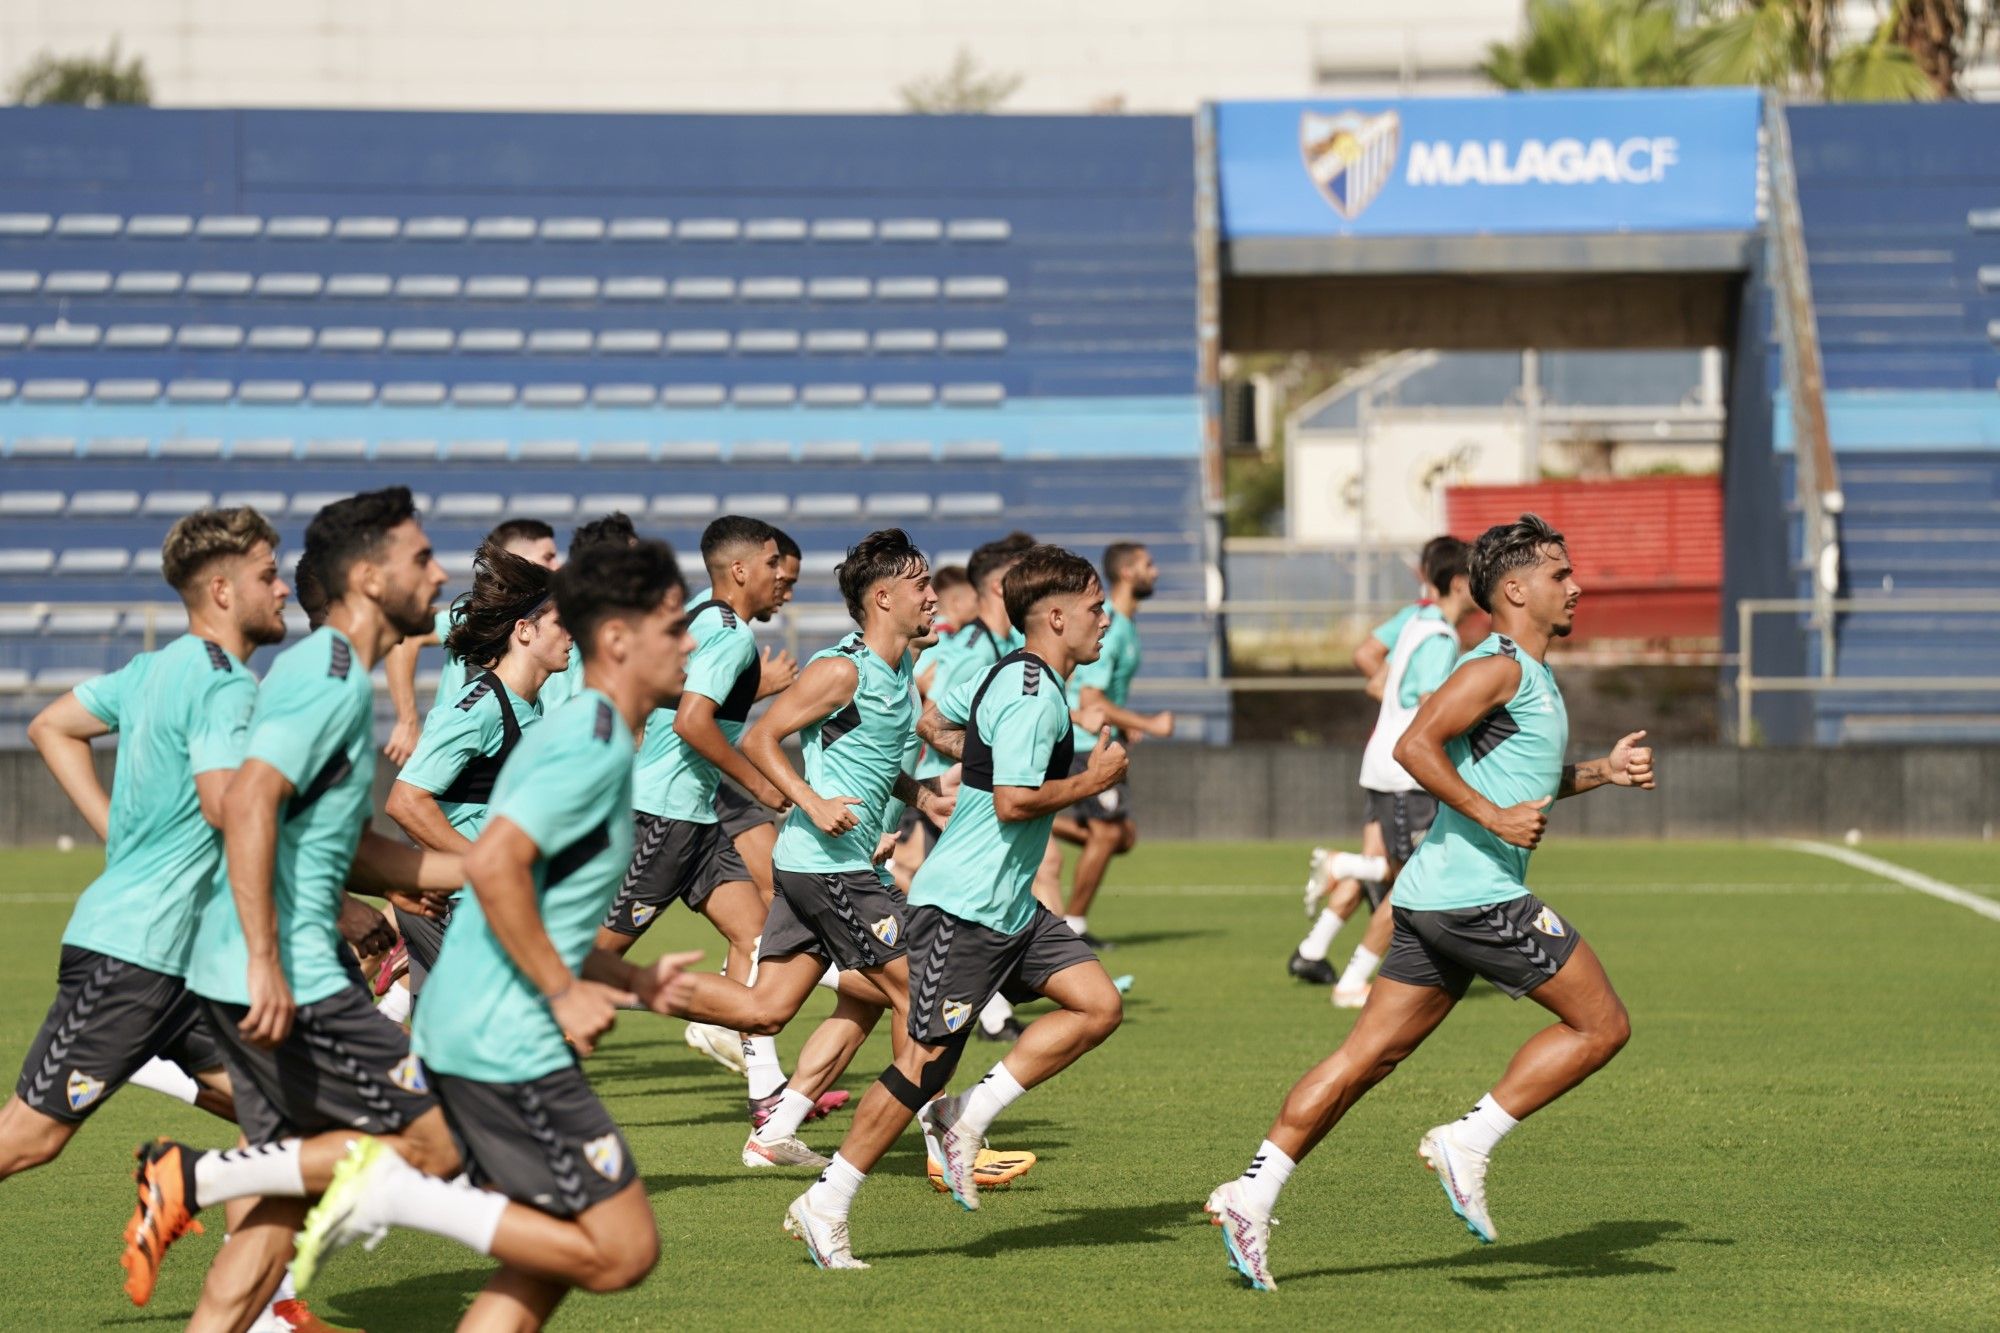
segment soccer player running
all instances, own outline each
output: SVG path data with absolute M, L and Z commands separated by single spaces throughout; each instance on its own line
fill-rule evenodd
M 1365 896 L 1376 909 L 1386 895 L 1387 851 L 1384 828 L 1377 816 L 1377 795 L 1363 779 L 1364 813 L 1360 854 L 1317 847 L 1312 850 L 1304 896 L 1306 915 L 1315 922 L 1288 961 L 1287 970 L 1292 977 L 1317 985 L 1335 985 L 1338 975 L 1326 958 L 1337 933 Z M 1366 694 L 1381 703 L 1388 659 L 1409 621 L 1436 601 L 1436 589 L 1427 572 L 1443 554 L 1464 544 L 1448 534 L 1428 541 L 1419 558 L 1419 571 L 1425 579 L 1420 600 L 1402 607 L 1390 619 L 1375 627 L 1355 650 L 1353 661 L 1366 681 Z M 1387 934 L 1363 944 L 1378 954 Z
M 192 951 L 196 903 L 221 862 L 222 799 L 240 759 L 257 686 L 245 663 L 255 648 L 283 640 L 286 593 L 275 558 L 278 533 L 252 508 L 197 511 L 174 523 L 162 547 L 162 573 L 187 607 L 188 631 L 158 651 L 141 653 L 122 669 L 84 682 L 42 710 L 27 731 L 56 780 L 106 847 L 104 870 L 81 895 L 63 935 L 56 998 L 28 1052 L 13 1096 L 0 1109 L 0 1179 L 53 1160 L 88 1118 L 149 1062 L 164 1056 L 194 1078 L 201 1089 L 197 1104 L 228 1118 L 232 1108 L 221 1052 L 184 980 Z M 112 791 L 106 794 L 91 758 L 90 740 L 114 732 L 121 737 Z
M 496 780 L 513 748 L 545 714 L 540 696 L 547 680 L 567 667 L 573 639 L 560 623 L 550 590 L 551 570 L 515 555 L 490 539 L 476 555 L 472 590 L 461 602 L 446 642 L 453 657 L 471 665 L 476 675 L 454 695 L 441 696 L 425 723 L 416 747 L 386 798 L 385 811 L 419 847 L 463 857 L 485 824 Z M 423 902 L 424 911 L 399 911 L 398 920 L 411 958 L 410 989 L 419 994 L 462 890 Z
M 622 956 L 668 904 L 678 900 L 707 918 L 727 940 L 727 968 L 733 976 L 749 979 L 767 908 L 734 848 L 721 830 L 713 802 L 719 774 L 726 774 L 756 800 L 781 810 L 786 800 L 735 747 L 760 686 L 761 666 L 751 622 L 781 606 L 782 559 L 774 527 L 753 517 L 725 515 L 708 524 L 700 544 L 713 592 L 687 610 L 695 645 L 686 664 L 686 685 L 672 707 L 660 707 L 646 722 L 634 780 L 634 851 L 629 871 L 598 935 L 597 947 Z M 765 1035 L 742 1038 L 751 1111 L 785 1083 L 774 1041 Z
M 419 654 L 424 647 L 443 646 L 447 653 L 433 700 L 433 716 L 437 706 L 460 697 L 469 672 L 462 656 L 449 643 L 458 602 L 438 610 L 430 627 L 391 649 L 385 661 L 385 675 L 397 720 L 383 752 L 393 764 L 404 765 L 415 750 L 425 720 L 417 706 L 414 681 Z M 551 525 L 533 518 L 515 518 L 501 523 L 488 533 L 480 548 L 497 547 L 552 572 L 562 564 Z
M 1597 957 L 1575 930 L 1525 886 L 1528 859 L 1544 833 L 1550 802 L 1607 785 L 1652 789 L 1652 754 L 1639 731 L 1623 737 L 1605 758 L 1565 766 L 1568 726 L 1564 701 L 1544 658 L 1554 640 L 1569 634 L 1579 596 L 1562 535 L 1530 513 L 1480 536 L 1469 560 L 1471 596 L 1494 617 L 1494 633 L 1472 650 L 1421 708 L 1396 749 L 1395 759 L 1446 807 L 1399 879 L 1394 900 L 1394 935 L 1378 981 L 1343 1045 L 1296 1083 L 1244 1175 L 1213 1190 L 1205 1208 L 1222 1229 L 1231 1265 L 1257 1290 L 1276 1288 L 1267 1258 L 1271 1213 L 1286 1178 L 1359 1098 L 1410 1055 L 1461 999 L 1474 977 L 1483 977 L 1514 999 L 1529 994 L 1559 1020 L 1524 1043 L 1497 1084 L 1462 1118 L 1425 1132 L 1418 1153 L 1437 1174 L 1453 1213 L 1484 1244 L 1497 1237 L 1484 1194 L 1489 1157 L 1505 1133 L 1609 1062 L 1629 1037 L 1629 1017 Z
M 1120 738 L 1136 735 L 1165 739 L 1172 736 L 1174 719 L 1170 710 L 1144 715 L 1127 709 L 1131 686 L 1141 663 L 1141 649 L 1135 621 L 1140 603 L 1154 595 L 1159 572 L 1146 546 L 1135 541 L 1110 544 L 1104 554 L 1103 571 L 1110 584 L 1108 601 L 1111 620 L 1097 660 L 1078 668 L 1070 680 L 1068 696 L 1073 715 L 1101 716 Z M 1084 828 L 1084 842 L 1076 864 L 1064 920 L 1095 949 L 1105 946 L 1088 932 L 1087 916 L 1112 857 L 1130 851 L 1139 837 L 1125 782 L 1074 806 L 1070 813 Z M 1080 772 L 1097 740 L 1097 730 L 1078 723 L 1074 726 L 1075 768 Z
M 1119 993 L 1086 944 L 1031 894 L 1055 813 L 1118 782 L 1125 771 L 1124 747 L 1104 735 L 1084 773 L 1069 777 L 1072 739 L 1063 681 L 1078 665 L 1094 659 L 1107 624 L 1099 582 L 1088 561 L 1054 546 L 1033 546 L 1022 553 L 1004 579 L 1005 605 L 1027 645 L 927 703 L 919 728 L 926 741 L 964 764 L 964 783 L 944 834 L 918 875 L 909 897 L 904 943 L 917 964 L 910 969 L 909 1042 L 863 1098 L 850 1131 L 817 1183 L 787 1209 L 786 1230 L 803 1240 L 820 1268 L 859 1268 L 848 1233 L 849 1207 L 871 1169 L 920 1110 L 940 1147 L 945 1183 L 964 1208 L 978 1207 L 975 1165 L 984 1134 L 1001 1112 L 1025 1091 L 1061 1071 L 1116 1030 L 1123 1014 Z M 1050 997 L 1059 1007 L 1033 1021 L 1003 1059 L 967 1095 L 942 1098 L 982 1003 L 1004 989 Z
M 1394 759 L 1394 752 L 1421 704 L 1451 673 L 1460 655 L 1459 626 L 1475 612 L 1466 566 L 1469 547 L 1454 538 L 1438 538 L 1425 548 L 1425 579 L 1437 595 L 1402 620 L 1396 642 L 1382 669 L 1383 692 L 1377 720 L 1362 757 L 1361 782 L 1368 795 L 1370 820 L 1379 830 L 1385 849 L 1382 863 L 1361 884 L 1373 911 L 1361 942 L 1357 945 L 1335 985 L 1331 999 L 1334 1008 L 1359 1009 L 1366 1001 L 1371 977 L 1390 941 L 1394 921 L 1389 899 L 1394 882 L 1436 820 L 1437 802 Z
M 683 976 L 671 1012 L 761 1035 L 777 1033 L 796 1015 L 830 964 L 847 973 L 832 1021 L 864 1031 L 886 1007 L 906 1019 L 909 987 L 903 940 L 904 902 L 875 868 L 879 839 L 892 799 L 905 799 L 941 819 L 949 809 L 945 799 L 905 776 L 901 767 L 916 724 L 910 644 L 927 630 L 935 607 L 927 560 L 902 530 L 871 533 L 850 550 L 836 573 L 845 602 L 861 631 L 814 655 L 794 686 L 780 695 L 743 738 L 742 750 L 792 805 L 773 854 L 776 895 L 762 931 L 757 974 L 748 986 L 726 976 Z M 825 1088 L 792 1081 L 752 1106 L 758 1123 L 741 1154 L 746 1167 L 827 1165 L 796 1136 Z M 803 781 L 780 747 L 784 739 L 802 734 Z M 840 1067 L 820 1069 L 828 1085 Z
M 415 1018 L 414 1044 L 468 1160 L 471 1187 L 424 1177 L 372 1136 L 359 1139 L 300 1235 L 295 1275 L 304 1289 L 334 1251 L 358 1239 L 373 1244 L 393 1225 L 427 1231 L 496 1258 L 502 1266 L 471 1305 L 460 1328 L 539 1329 L 572 1288 L 604 1293 L 636 1285 L 653 1268 L 659 1251 L 657 1223 L 625 1138 L 590 1086 L 579 1062 L 611 1028 L 621 1005 L 659 1002 L 663 988 L 699 954 L 677 954 L 637 967 L 592 942 L 631 860 L 635 730 L 682 687 L 690 642 L 681 573 L 663 542 L 598 544 L 580 552 L 553 580 L 558 613 L 585 651 L 585 689 L 523 736 L 497 781 L 485 826 L 465 862 L 472 893 L 457 912 Z
M 420 851 L 366 831 L 376 754 L 370 669 L 399 638 L 424 629 L 443 579 L 406 487 L 351 496 L 322 508 L 308 526 L 304 553 L 329 601 L 322 627 L 277 657 L 257 695 L 242 759 L 221 803 L 227 879 L 209 887 L 200 908 L 186 984 L 202 1001 L 221 1046 L 247 1148 L 206 1152 L 166 1139 L 139 1148 L 138 1205 L 126 1231 L 127 1290 L 137 1305 L 149 1301 L 167 1246 L 196 1226 L 195 1213 L 213 1204 L 255 1197 L 214 1260 L 189 1328 L 241 1329 L 277 1288 L 306 1200 L 324 1189 L 354 1130 L 384 1134 L 421 1169 L 444 1176 L 457 1171 L 458 1153 L 401 1028 L 375 1010 L 340 933 L 350 871 L 360 872 L 374 889 L 445 890 L 459 880 L 459 859 Z

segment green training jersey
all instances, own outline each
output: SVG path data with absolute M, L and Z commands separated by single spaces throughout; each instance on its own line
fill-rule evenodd
M 140 654 L 121 670 L 80 683 L 73 692 L 85 709 L 119 735 L 104 869 L 79 898 L 61 941 L 173 976 L 184 976 L 193 942 L 197 908 L 222 860 L 221 834 L 203 818 L 194 777 L 239 766 L 257 690 L 248 668 L 215 643 L 185 634 L 158 651 Z
M 243 758 L 271 764 L 293 787 L 293 795 L 280 803 L 272 883 L 281 960 L 296 1003 L 303 1005 L 325 999 L 351 984 L 346 945 L 337 928 L 345 882 L 361 835 L 370 816 L 375 761 L 372 684 L 345 634 L 324 626 L 276 658 L 258 694 Z M 187 978 L 190 990 L 219 1001 L 247 1005 L 247 950 L 226 871 L 218 876 L 203 907 Z
M 1141 664 L 1140 640 L 1133 620 L 1112 607 L 1109 611 L 1111 622 L 1103 638 L 1097 660 L 1074 668 L 1069 685 L 1068 702 L 1072 708 L 1080 706 L 1082 689 L 1089 686 L 1101 690 L 1112 704 L 1123 708 L 1129 700 L 1132 682 Z M 1074 725 L 1074 743 L 1078 753 L 1087 753 L 1097 745 L 1098 734 L 1079 725 Z
M 1513 698 L 1446 744 L 1446 752 L 1462 778 L 1490 801 L 1503 808 L 1557 795 L 1568 741 L 1568 719 L 1562 695 L 1548 667 L 1519 650 L 1511 640 L 1495 632 L 1459 660 L 1458 666 L 1483 657 L 1505 656 L 1518 662 L 1522 677 Z M 1453 910 L 1501 903 L 1525 894 L 1529 851 L 1505 842 L 1441 802 L 1434 825 L 1394 884 L 1394 904 L 1408 911 Z
M 452 699 L 442 699 L 426 718 L 418 745 L 398 775 L 399 780 L 434 795 L 447 822 L 469 840 L 476 840 L 486 821 L 491 794 L 500 769 L 515 743 L 544 715 L 541 698 L 531 703 L 510 691 L 496 674 L 482 673 Z
M 468 677 L 466 663 L 447 648 L 443 648 L 445 661 L 440 671 L 433 705 L 457 699 L 464 690 Z M 442 648 L 451 630 L 453 609 L 450 603 L 436 613 L 433 632 Z
M 998 636 L 981 620 L 975 619 L 937 647 L 948 649 L 939 659 L 930 688 L 930 697 L 940 699 L 964 680 L 976 679 L 1010 653 L 1023 646 L 1024 640 L 1017 629 L 1010 628 L 1005 636 Z M 920 780 L 940 776 L 951 768 L 953 762 L 927 748 L 920 760 L 916 775 Z
M 1459 655 L 1459 642 L 1455 634 L 1432 634 L 1422 639 L 1411 651 L 1399 679 L 1398 701 L 1405 710 L 1418 707 L 1423 697 L 1436 691 L 1455 668 Z M 1416 621 L 1443 621 L 1443 614 L 1435 604 L 1425 603 L 1410 619 Z
M 822 797 L 853 796 L 861 802 L 852 810 L 859 823 L 837 839 L 826 836 L 800 808 L 793 808 L 784 822 L 772 856 L 775 867 L 794 872 L 823 873 L 872 870 L 873 856 L 909 741 L 914 737 L 913 663 L 907 651 L 894 667 L 874 653 L 857 632 L 840 644 L 817 653 L 809 663 L 832 658 L 852 663 L 858 676 L 855 694 L 846 706 L 801 730 L 803 770 L 807 784 Z
M 1074 749 L 1063 681 L 1037 656 L 1024 649 L 1009 654 L 996 667 L 957 684 L 937 705 L 946 721 L 964 726 L 963 779 L 956 806 L 939 840 L 918 871 L 908 896 L 911 906 L 927 905 L 1008 935 L 1028 927 L 1037 907 L 1031 885 L 1046 848 L 1054 812 L 1028 821 L 1002 822 L 997 814 L 992 791 L 997 787 L 1035 788 L 1067 776 Z
M 687 662 L 687 681 L 682 694 L 699 694 L 716 702 L 715 720 L 724 737 L 733 745 L 744 730 L 760 682 L 761 666 L 752 628 L 726 603 L 704 599 L 689 608 L 689 628 L 696 645 Z M 674 732 L 675 709 L 662 707 L 650 714 L 636 765 L 633 808 L 645 813 L 692 823 L 716 823 L 713 800 L 720 771 Z
M 564 670 L 553 674 L 546 680 L 538 696 L 538 701 L 544 714 L 551 713 L 583 689 L 584 668 L 580 648 L 573 642 L 569 652 L 568 661 Z
M 492 796 L 491 815 L 516 825 L 538 848 L 531 876 L 549 939 L 572 972 L 582 967 L 627 869 L 632 850 L 633 735 L 604 694 L 586 689 L 532 729 L 508 759 Z M 414 1049 L 428 1067 L 458 1077 L 498 1083 L 524 1083 L 564 1068 L 576 1061 L 546 1000 L 496 939 L 475 893 L 468 892 L 454 916 L 418 1007 L 412 1033 Z

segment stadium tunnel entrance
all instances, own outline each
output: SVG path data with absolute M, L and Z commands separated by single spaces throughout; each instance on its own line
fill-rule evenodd
M 1549 94 L 1456 100 L 1221 104 L 1205 111 L 1199 130 L 1203 186 L 1211 186 L 1213 342 L 1203 350 L 1217 388 L 1225 357 L 1303 353 L 1357 360 L 1405 349 L 1451 352 L 1720 350 L 1721 517 L 1703 534 L 1723 570 L 1710 574 L 1700 617 L 1705 635 L 1730 650 L 1735 618 L 1721 613 L 1735 597 L 1789 595 L 1781 500 L 1770 443 L 1775 360 L 1763 269 L 1758 94 L 1731 92 Z M 1627 637 L 1687 574 L 1674 531 L 1640 531 L 1676 525 L 1628 521 L 1589 525 L 1590 565 L 1618 573 L 1597 580 L 1599 623 Z M 1561 508 L 1527 450 L 1518 492 L 1495 501 Z M 1490 517 L 1444 501 L 1441 485 L 1433 490 L 1438 528 L 1482 526 Z M 1687 628 L 1685 596 L 1660 626 Z M 1707 672 L 1702 687 L 1713 699 L 1716 677 Z M 1260 593 L 1232 585 L 1232 600 Z

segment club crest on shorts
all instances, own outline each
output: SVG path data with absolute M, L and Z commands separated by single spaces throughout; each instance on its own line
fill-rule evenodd
M 654 918 L 660 910 L 658 906 L 652 905 L 638 905 L 633 907 L 631 914 L 633 926 L 644 926 Z
M 970 1002 L 946 1000 L 941 1007 L 940 1016 L 947 1033 L 955 1033 L 967 1020 L 971 1013 Z
M 421 1063 L 416 1055 L 412 1054 L 407 1056 L 389 1071 L 388 1077 L 393 1084 L 411 1094 L 423 1094 L 429 1091 L 426 1077 Z
M 74 1111 L 80 1110 L 96 1101 L 104 1093 L 105 1085 L 103 1081 L 73 1069 L 68 1078 L 66 1090 L 69 1107 Z
M 892 948 L 896 946 L 900 935 L 899 924 L 894 916 L 890 914 L 870 925 L 870 930 L 884 945 Z
M 1532 923 L 1535 929 L 1549 937 L 1560 938 L 1566 935 L 1566 926 L 1550 909 L 1543 908 Z
M 624 1148 L 617 1133 L 610 1133 L 589 1141 L 583 1145 L 584 1154 L 591 1167 L 607 1180 L 616 1181 L 622 1169 Z

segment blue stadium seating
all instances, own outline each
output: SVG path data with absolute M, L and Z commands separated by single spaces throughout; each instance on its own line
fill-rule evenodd
M 293 545 L 318 506 L 350 490 L 402 481 L 421 497 L 436 544 L 459 572 L 484 531 L 502 516 L 531 512 L 560 526 L 617 506 L 689 552 L 706 520 L 733 507 L 779 520 L 809 553 L 799 621 L 835 633 L 831 559 L 867 526 L 896 521 L 944 559 L 1014 527 L 1094 553 L 1132 536 L 1153 543 L 1167 597 L 1198 598 L 1205 584 L 1196 366 L 1193 160 L 1185 118 L 536 116 L 37 109 L 0 111 L 0 608 L 0 679 L 47 685 L 130 652 L 144 621 L 90 613 L 90 603 L 160 601 L 157 543 L 173 515 L 205 502 L 256 503 Z M 1214 628 L 1205 615 L 1146 620 L 1148 675 L 1201 676 Z M 1207 711 L 1191 733 L 1224 734 L 1222 701 L 1194 692 L 1174 703 Z M 85 612 L 35 611 L 37 603 L 84 604 Z
M 1840 522 L 1845 596 L 1886 602 L 1899 597 L 1993 597 L 2000 592 L 2000 271 L 2000 107 L 1967 104 L 1919 107 L 1801 107 L 1788 112 L 1826 381 L 1828 414 L 1846 505 Z M 2000 659 L 2000 614 L 1911 614 L 1872 612 L 1842 617 L 1836 671 L 1845 676 L 1992 676 Z M 1820 741 L 2000 739 L 2000 693 L 1914 694 L 1839 692 L 1818 699 L 1814 724 Z M 1780 409 L 1777 435 L 1789 447 L 1789 423 Z M 1791 550 L 1802 549 L 1797 515 L 1793 515 Z M 1799 596 L 1810 589 L 1801 561 Z

